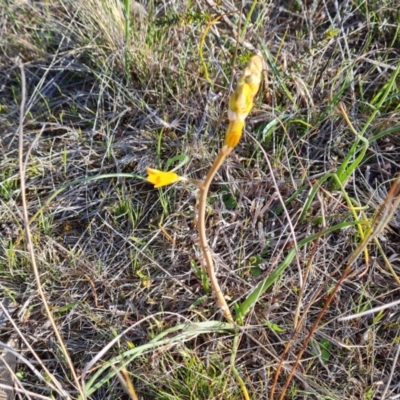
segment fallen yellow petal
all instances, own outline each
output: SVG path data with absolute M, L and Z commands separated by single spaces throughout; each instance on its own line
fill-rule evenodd
M 224 144 L 228 147 L 236 147 L 238 144 L 241 138 L 244 126 L 244 122 L 240 120 L 236 120 L 234 121 L 230 121 L 226 134 Z
M 154 184 L 154 187 L 157 188 L 169 185 L 174 183 L 183 179 L 183 178 L 174 172 L 170 172 L 162 171 L 150 168 L 147 168 L 147 171 L 148 175 L 146 179 L 150 183 Z

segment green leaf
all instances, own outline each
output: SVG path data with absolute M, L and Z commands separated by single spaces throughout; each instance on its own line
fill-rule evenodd
M 72 302 L 60 308 L 54 312 L 56 316 L 60 316 L 62 315 L 71 309 L 75 307 L 78 303 L 79 302 Z
M 257 255 L 255 256 L 251 256 L 249 259 L 251 265 L 253 266 L 257 266 L 263 262 L 267 261 L 264 259 L 263 259 L 261 255 Z
M 319 343 L 319 345 L 321 353 L 321 357 L 324 362 L 328 362 L 331 356 L 331 350 L 333 346 L 331 342 L 328 339 L 324 338 L 323 337 Z
M 192 310 L 192 308 L 196 308 L 196 307 L 205 303 L 208 297 L 206 294 L 205 296 L 203 296 L 195 300 L 190 307 Z
M 230 210 L 234 209 L 237 205 L 237 202 L 231 193 L 227 193 L 222 196 L 222 199 L 226 208 L 229 210 Z
M 183 166 L 189 161 L 189 157 L 184 154 L 180 154 L 173 157 L 166 162 L 164 167 L 166 171 L 168 171 L 170 166 L 175 163 L 175 162 L 180 161 L 171 171 L 175 171 L 182 167 Z
M 273 331 L 280 333 L 284 332 L 285 330 L 282 328 L 278 326 L 278 325 L 266 320 L 262 320 L 263 324 Z

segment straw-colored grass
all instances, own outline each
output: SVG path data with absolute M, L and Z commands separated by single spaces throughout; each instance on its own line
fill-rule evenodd
M 141 7 L 128 0 L 53 1 L 37 2 L 0 0 L 0 348 L 19 359 L 7 372 L 15 398 L 163 399 L 243 399 L 243 395 L 231 365 L 238 371 L 252 399 L 393 399 L 400 394 L 398 305 L 400 266 L 398 194 L 400 112 L 399 107 L 399 10 L 393 1 L 257 2 L 244 6 L 234 1 L 162 2 L 150 1 Z M 222 166 L 210 187 L 206 208 L 207 240 L 213 255 L 216 275 L 236 323 L 224 323 L 206 276 L 196 228 L 196 189 L 183 182 L 156 191 L 143 179 L 147 167 L 172 171 L 199 181 L 204 178 L 224 140 L 229 95 L 255 48 L 265 58 L 267 70 L 241 141 Z M 232 363 L 236 324 L 240 327 L 238 350 Z M 8 390 L 0 376 L 0 390 Z

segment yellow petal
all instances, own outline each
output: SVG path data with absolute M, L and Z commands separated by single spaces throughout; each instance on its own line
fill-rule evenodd
M 262 73 L 264 64 L 263 60 L 260 56 L 256 55 L 251 58 L 239 80 L 237 87 L 230 97 L 229 102 L 228 118 L 230 122 L 225 137 L 225 146 L 232 148 L 238 145 L 241 138 L 244 126 L 244 122 L 253 107 L 253 100 L 259 89 L 262 78 Z
M 230 121 L 226 134 L 224 144 L 228 147 L 236 147 L 238 144 L 241 138 L 244 126 L 244 122 L 240 120 Z
M 255 54 L 251 59 L 245 69 L 243 74 L 244 80 L 249 86 L 252 94 L 254 97 L 257 93 L 262 79 L 263 61 L 261 57 Z
M 174 172 L 170 172 L 160 171 L 155 169 L 149 168 L 147 168 L 147 171 L 148 175 L 146 179 L 148 182 L 153 183 L 155 188 L 157 188 L 169 185 L 181 180 L 182 178 Z
M 229 111 L 236 113 L 238 119 L 244 120 L 250 112 L 253 105 L 253 97 L 251 89 L 248 84 L 243 82 L 239 84 L 234 93 L 231 95 L 229 103 Z

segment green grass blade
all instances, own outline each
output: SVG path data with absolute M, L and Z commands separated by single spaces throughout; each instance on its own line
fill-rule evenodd
M 261 295 L 274 283 L 276 282 L 293 260 L 296 254 L 296 249 L 294 248 L 289 251 L 289 253 L 283 261 L 271 275 L 257 286 L 249 295 L 246 299 L 237 309 L 238 314 L 236 318 L 242 319 L 256 303 Z M 317 233 L 310 236 L 304 239 L 298 243 L 298 249 L 307 244 L 317 239 L 318 237 L 326 235 L 335 231 L 343 229 L 351 226 L 355 226 L 360 223 L 359 221 L 353 222 L 343 222 L 339 224 L 333 226 L 326 229 L 322 233 Z
M 228 333 L 234 331 L 234 325 L 218 321 L 206 321 L 193 324 L 181 324 L 166 330 L 155 337 L 149 342 L 145 344 L 129 350 L 113 358 L 102 366 L 89 380 L 86 384 L 84 390 L 86 396 L 89 396 L 108 382 L 121 370 L 132 362 L 137 357 L 144 354 L 148 351 L 165 345 L 169 345 L 191 339 L 203 333 Z M 180 330 L 183 331 L 174 336 L 164 339 L 164 337 Z M 104 374 L 107 369 L 111 369 L 108 373 Z
M 176 162 L 179 161 L 179 163 L 170 171 L 176 171 L 183 166 L 189 162 L 189 158 L 187 155 L 183 154 L 178 154 L 180 155 L 177 155 L 168 160 L 165 164 L 164 170 L 167 171 L 169 171 L 169 167 Z
M 387 99 L 392 89 L 396 82 L 397 77 L 400 72 L 400 63 L 398 63 L 397 67 L 388 82 L 383 88 L 383 92 L 379 92 L 372 101 L 372 103 L 376 102 L 375 108 L 360 132 L 357 135 L 357 139 L 354 143 L 337 171 L 337 175 L 341 183 L 344 184 L 349 177 L 360 164 L 364 157 L 370 142 L 364 136 L 370 126 L 380 112 L 384 103 Z M 361 152 L 348 168 L 348 165 L 350 161 L 360 150 Z M 365 143 L 360 149 L 359 144 L 360 140 Z M 333 185 L 337 189 L 338 187 L 337 182 Z
M 292 103 L 295 110 L 298 110 L 298 107 L 293 96 L 292 95 L 290 91 L 285 84 L 283 79 L 279 72 L 279 71 L 271 54 L 264 44 L 263 42 L 260 42 L 261 47 L 262 47 L 267 59 L 270 66 L 274 74 L 285 93 Z
M 136 174 L 120 173 L 112 173 L 110 174 L 106 174 L 93 176 L 75 180 L 68 183 L 64 185 L 53 193 L 33 216 L 30 220 L 30 223 L 32 223 L 50 203 L 54 199 L 65 190 L 73 186 L 80 184 L 98 180 L 102 179 L 121 178 L 123 177 L 144 180 L 146 179 Z
M 399 132 L 400 132 L 400 126 L 396 126 L 392 128 L 390 128 L 388 129 L 375 135 L 369 139 L 369 142 L 370 144 L 379 139 L 388 135 L 395 134 Z

